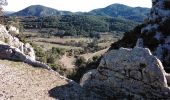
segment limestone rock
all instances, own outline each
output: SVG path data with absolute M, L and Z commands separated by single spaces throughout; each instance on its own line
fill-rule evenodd
M 12 46 L 10 46 L 7 44 L 0 41 L 0 59 L 6 59 L 15 61 L 19 61 L 27 63 L 34 66 L 45 68 L 51 70 L 51 68 L 47 65 L 44 63 L 37 61 L 31 57 L 27 55 L 26 55 L 19 50 L 19 49 Z
M 31 58 L 35 60 L 35 53 L 33 47 L 28 43 L 27 43 L 23 45 L 23 49 L 24 53 L 25 54 L 31 57 Z
M 136 47 L 144 47 L 143 43 L 143 39 L 141 38 L 139 38 L 136 43 Z
M 35 53 L 32 46 L 28 43 L 25 44 L 21 42 L 18 38 L 12 36 L 6 29 L 3 25 L 0 25 L 0 41 L 5 43 L 9 45 L 10 46 L 12 46 L 19 49 L 22 53 L 30 57 L 31 57 L 31 59 L 35 60 Z
M 5 59 L 17 61 L 21 61 L 29 64 L 35 66 L 37 66 L 45 68 L 51 70 L 51 68 L 47 65 L 46 64 L 35 60 L 35 53 L 33 47 L 28 43 L 25 44 L 21 42 L 18 38 L 12 36 L 6 29 L 3 25 L 0 25 L 0 59 Z
M 113 48 L 117 48 L 115 49 L 122 47 L 131 48 L 135 47 L 135 44 L 139 44 L 139 40 L 136 39 L 141 38 L 143 39 L 143 45 L 145 48 L 149 48 L 155 56 L 160 59 L 164 66 L 166 71 L 169 72 L 170 72 L 170 0 L 152 0 L 152 7 L 149 15 L 145 22 L 143 24 L 138 26 L 132 31 L 127 34 L 125 34 L 123 38 L 117 42 L 112 44 L 111 50 Z
M 142 99 L 140 100 L 149 99 L 170 99 L 170 89 L 168 88 L 167 81 L 165 75 L 166 74 L 163 68 L 162 64 L 156 57 L 152 55 L 149 49 L 146 49 L 137 47 L 133 49 L 128 49 L 122 48 L 119 50 L 112 50 L 105 54 L 100 63 L 100 64 L 96 70 L 94 70 L 90 71 L 84 75 L 81 82 L 81 86 L 87 90 L 88 91 L 92 91 L 99 95 L 108 99 Z
M 170 65 L 170 37 L 169 31 L 170 25 L 170 1 L 168 0 L 152 0 L 152 8 L 148 19 L 149 19 L 148 25 L 146 25 L 143 29 L 142 27 L 141 34 L 143 35 L 144 41 L 146 45 L 147 46 L 153 49 L 153 54 L 156 55 L 163 63 L 165 67 L 166 65 L 166 69 L 170 69 L 169 67 Z M 149 42 L 154 42 L 152 43 L 147 43 Z
M 9 27 L 9 31 L 10 33 L 19 34 L 19 29 L 15 27 L 10 25 Z

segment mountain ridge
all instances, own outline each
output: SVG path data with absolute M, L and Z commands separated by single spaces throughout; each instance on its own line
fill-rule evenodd
M 69 15 L 73 13 L 69 11 L 60 11 L 56 9 L 48 7 L 41 5 L 32 5 L 30 6 L 29 6 L 25 8 L 24 9 L 9 15 L 10 16 L 37 16 L 38 17 L 48 15 L 48 16 L 53 15 Z
M 27 7 L 24 9 L 9 15 L 10 16 L 38 16 L 36 17 L 45 16 L 52 16 L 69 15 L 91 15 L 100 16 L 115 17 L 119 17 L 127 19 L 132 20 L 139 22 L 142 22 L 146 17 L 147 19 L 147 14 L 149 13 L 150 9 L 148 8 L 136 7 L 132 7 L 121 4 L 112 4 L 108 6 L 107 7 L 95 9 L 88 12 L 77 12 L 65 11 L 59 10 L 52 8 L 40 5 L 32 5 L 28 7 Z
M 104 8 L 95 9 L 89 12 L 96 15 L 101 15 L 103 16 L 107 15 L 105 16 L 116 17 L 122 17 L 126 19 L 138 21 L 142 22 L 145 18 L 147 18 L 148 13 L 149 15 L 149 8 L 135 7 L 131 7 L 126 5 L 120 4 L 114 4 L 110 5 Z

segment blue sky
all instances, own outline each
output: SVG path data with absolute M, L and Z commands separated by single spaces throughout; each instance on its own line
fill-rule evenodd
M 151 5 L 151 0 L 8 0 L 8 6 L 4 7 L 4 10 L 7 11 L 18 11 L 31 5 L 37 5 L 37 4 L 46 6 L 54 8 L 60 10 L 66 10 L 74 12 L 81 11 L 89 11 L 93 9 L 106 7 L 107 6 L 114 3 L 119 3 L 134 7 L 140 6 L 141 7 L 149 7 L 150 9 Z

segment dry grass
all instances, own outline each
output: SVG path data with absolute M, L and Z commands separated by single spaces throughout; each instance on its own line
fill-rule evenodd
M 107 52 L 107 50 L 110 48 L 106 48 L 106 49 L 101 50 L 94 53 L 89 53 L 81 55 L 79 55 L 83 57 L 87 60 L 91 59 L 95 56 L 100 56 Z
M 77 49 L 83 49 L 80 47 L 67 46 L 63 45 L 55 44 L 42 42 L 33 42 L 33 43 L 42 47 L 43 47 L 43 48 L 45 51 L 51 49 L 53 47 L 61 48 L 64 49 L 69 50 L 74 49 L 72 50 Z
M 45 38 L 41 38 L 36 37 L 28 39 L 30 41 L 45 41 L 50 42 L 63 43 L 74 41 L 77 42 L 88 42 L 93 40 L 89 38 L 80 38 L 82 37 L 78 38 L 63 38 L 55 37 Z
M 54 87 L 63 85 L 67 84 L 67 82 L 59 77 L 55 72 L 51 72 L 45 69 L 39 68 L 35 68 L 31 66 L 21 62 L 16 62 L 4 60 L 0 60 L 0 100 L 53 100 L 53 98 L 49 97 L 48 91 L 54 88 Z
M 62 66 L 66 68 L 71 68 L 71 69 L 75 68 L 74 65 L 75 67 L 74 63 L 76 59 L 77 58 L 72 57 L 74 56 L 69 57 L 65 54 L 66 55 L 63 55 L 59 61 Z

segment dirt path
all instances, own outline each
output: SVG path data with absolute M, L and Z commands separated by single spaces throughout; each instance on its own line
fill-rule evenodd
M 66 68 L 74 68 L 75 67 L 74 63 L 76 59 L 77 58 L 72 57 L 74 56 L 69 57 L 65 55 L 67 54 L 63 55 L 59 61 L 62 66 Z M 99 56 L 105 53 L 109 48 L 105 48 L 107 49 L 104 49 L 94 53 L 89 53 L 81 55 L 79 56 L 83 56 L 86 60 L 86 61 L 91 58 L 97 55 L 98 56 Z
M 61 65 L 67 68 L 74 68 L 74 62 L 76 59 L 75 58 L 71 56 L 71 57 L 66 56 L 66 55 L 67 54 L 63 55 L 59 61 Z
M 90 59 L 95 56 L 99 56 L 105 53 L 109 48 L 108 48 L 101 50 L 94 53 L 89 53 L 81 55 L 82 56 L 87 60 Z
M 60 78 L 55 72 L 51 72 L 47 70 L 40 68 L 35 68 L 24 63 L 19 62 L 15 62 L 4 60 L 0 60 L 0 100 L 53 100 L 53 98 L 49 97 L 48 91 L 57 86 L 59 86 L 67 84 L 68 82 Z

